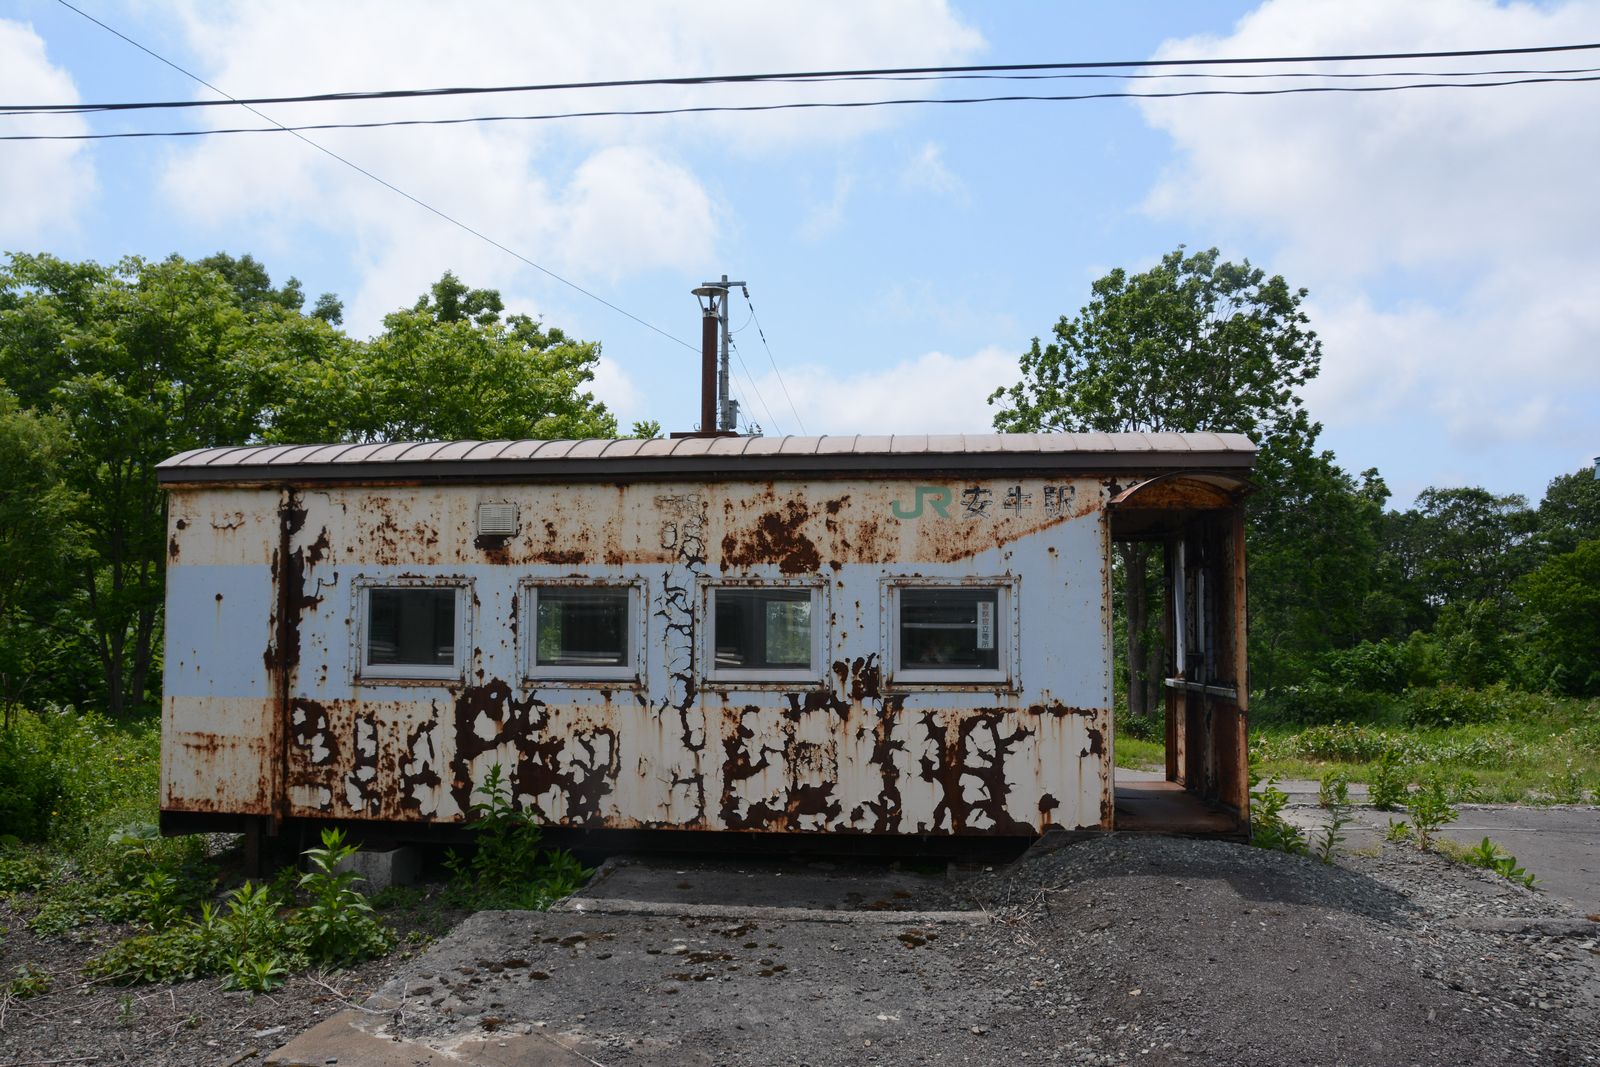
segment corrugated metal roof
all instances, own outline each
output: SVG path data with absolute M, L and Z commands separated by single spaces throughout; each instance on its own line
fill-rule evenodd
M 568 480 L 648 476 L 733 480 L 753 475 L 941 471 L 1053 471 L 1134 470 L 1144 472 L 1203 469 L 1248 470 L 1254 465 L 1255 445 L 1243 435 L 1206 433 L 843 435 L 815 437 L 691 437 L 648 440 L 474 441 L 316 445 L 228 446 L 190 450 L 163 461 L 157 471 L 163 485 L 200 482 L 295 483 L 304 481 L 501 480 L 524 478 Z

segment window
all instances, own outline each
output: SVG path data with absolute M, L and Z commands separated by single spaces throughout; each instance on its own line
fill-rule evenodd
M 527 657 L 528 678 L 566 683 L 631 681 L 637 683 L 642 673 L 643 636 L 640 632 L 642 584 L 606 584 L 569 580 L 523 585 L 534 629 Z
M 359 632 L 359 679 L 416 680 L 460 678 L 463 668 L 467 615 L 462 594 L 464 585 L 412 582 L 394 584 L 357 581 L 358 612 L 362 621 Z
M 989 584 L 955 583 L 888 583 L 886 625 L 891 650 L 891 680 L 904 684 L 934 686 L 1011 684 L 1015 676 L 1015 579 L 1005 579 Z
M 780 584 L 772 585 L 730 585 L 709 587 L 706 602 L 710 625 L 708 678 L 720 681 L 774 682 L 815 681 L 819 676 L 821 634 L 816 624 L 820 591 L 810 584 Z

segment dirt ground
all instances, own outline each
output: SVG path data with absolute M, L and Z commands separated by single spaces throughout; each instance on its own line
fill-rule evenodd
M 427 908 L 391 913 L 385 917 L 401 936 L 401 945 L 387 957 L 347 971 L 306 973 L 289 978 L 284 986 L 265 995 L 223 991 L 219 978 L 171 985 L 117 986 L 85 979 L 82 964 L 135 930 L 101 923 L 78 928 L 70 937 L 42 937 L 29 930 L 22 915 L 0 902 L 0 981 L 9 981 L 23 964 L 49 976 L 50 992 L 30 997 L 8 995 L 0 984 L 0 1067 L 65 1064 L 207 1065 L 260 1063 L 267 1053 L 326 1018 L 362 1002 L 417 957 L 432 936 L 445 933 L 462 914 Z
M 1114 834 L 1032 852 L 1015 864 L 949 878 L 897 866 L 880 878 L 837 864 L 744 865 L 754 898 L 730 891 L 732 862 L 628 868 L 552 913 L 479 913 L 419 957 L 381 960 L 351 974 L 297 978 L 281 992 L 254 998 L 219 992 L 216 981 L 128 990 L 81 986 L 70 953 L 48 961 L 62 976 L 51 994 L 6 1005 L 0 1065 L 72 1063 L 228 1064 L 279 1063 L 508 1064 L 852 1064 L 1041 1062 L 1083 1064 L 1600 1064 L 1600 927 L 1555 898 L 1402 846 L 1342 858 L 1337 866 L 1222 842 Z M 26 933 L 10 922 L 0 964 L 34 956 Z M 328 1038 L 341 1025 L 355 1043 Z M 275 1054 L 291 1035 L 322 1024 Z

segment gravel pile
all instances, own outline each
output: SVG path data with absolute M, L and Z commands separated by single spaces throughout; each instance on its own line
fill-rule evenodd
M 984 967 L 1014 973 L 1032 1011 L 1060 1041 L 1048 1055 L 1073 1063 L 1368 1063 L 1600 1064 L 1600 926 L 1521 886 L 1413 849 L 1388 847 L 1379 855 L 1341 857 L 1338 866 L 1229 843 L 1115 834 L 1029 855 L 1010 869 L 979 877 L 962 888 L 966 896 L 996 913 L 1000 937 L 979 959 Z

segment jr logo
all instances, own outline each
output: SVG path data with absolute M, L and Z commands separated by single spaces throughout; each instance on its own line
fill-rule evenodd
M 953 499 L 953 493 L 949 488 L 937 486 L 918 486 L 915 490 L 914 503 L 910 509 L 904 508 L 899 500 L 893 501 L 891 509 L 894 516 L 899 519 L 913 519 L 922 517 L 925 503 L 941 518 L 949 518 L 948 509 Z

